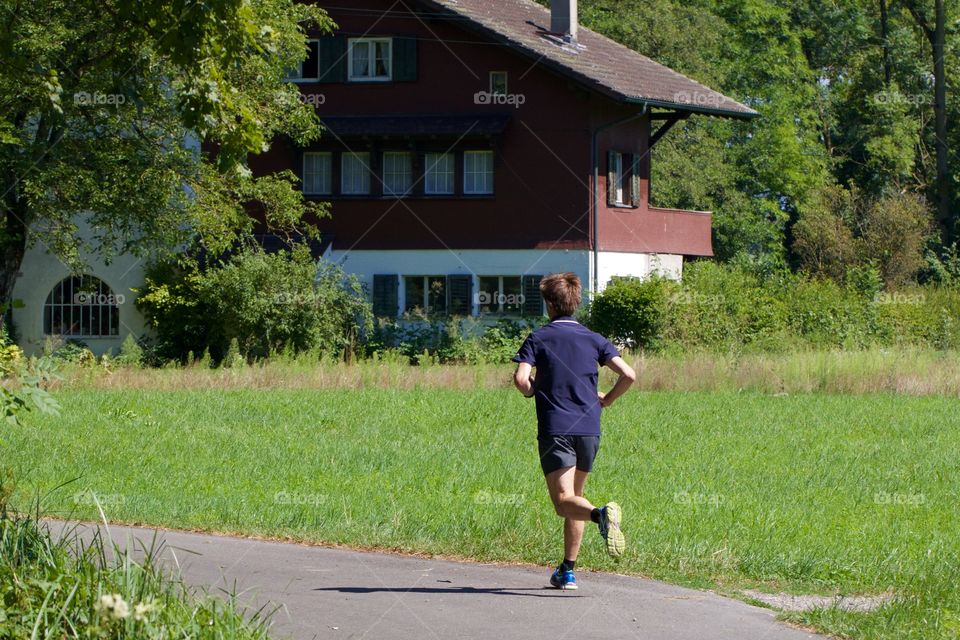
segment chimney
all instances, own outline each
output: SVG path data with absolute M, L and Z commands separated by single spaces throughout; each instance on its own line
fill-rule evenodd
M 564 39 L 570 41 L 576 41 L 578 33 L 578 17 L 577 0 L 551 0 L 551 32 L 564 36 Z

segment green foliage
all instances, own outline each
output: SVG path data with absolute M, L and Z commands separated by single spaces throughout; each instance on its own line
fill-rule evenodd
M 840 282 L 844 281 L 851 270 L 871 266 L 875 267 L 886 286 L 902 286 L 912 281 L 926 264 L 925 253 L 933 226 L 932 214 L 923 198 L 911 193 L 891 193 L 878 197 L 870 197 L 854 186 L 848 189 L 837 185 L 822 189 L 815 203 L 803 209 L 793 230 L 794 248 L 802 268 L 813 274 L 826 276 Z
M 540 326 L 541 322 L 532 320 L 501 319 L 492 325 L 478 319 L 453 317 L 429 318 L 419 315 L 411 315 L 398 321 L 380 320 L 365 348 L 368 355 L 379 359 L 389 353 L 397 353 L 414 364 L 428 364 L 432 363 L 453 364 L 509 363 L 516 354 L 527 335 Z
M 260 612 L 246 620 L 232 597 L 224 601 L 211 598 L 197 599 L 180 583 L 168 577 L 159 564 L 158 549 L 146 547 L 146 558 L 135 558 L 98 533 L 91 543 L 76 544 L 68 530 L 63 538 L 52 534 L 45 525 L 33 517 L 17 515 L 9 501 L 13 488 L 8 482 L 0 482 L 0 604 L 0 638 L 61 638 L 65 640 L 131 640 L 145 638 L 190 638 L 198 640 L 268 640 L 268 619 Z M 96 494 L 90 493 L 90 499 L 96 504 Z
M 673 352 L 705 350 L 728 353 L 773 352 L 818 349 L 863 349 L 871 347 L 910 346 L 943 350 L 960 348 L 960 289 L 940 286 L 884 288 L 879 270 L 869 265 L 853 268 L 844 282 L 781 271 L 764 273 L 741 266 L 726 266 L 704 261 L 687 265 L 682 284 L 659 280 L 614 282 L 592 303 L 588 321 L 593 329 L 624 344 Z
M 22 414 L 34 410 L 51 415 L 59 415 L 60 404 L 47 389 L 52 381 L 58 379 L 56 362 L 48 357 L 24 359 L 15 346 L 16 352 L 12 351 L 10 344 L 2 348 L 6 358 L 12 353 L 16 353 L 15 359 L 4 362 L 4 369 L 0 384 L 0 416 L 10 425 L 15 426 L 19 425 Z
M 587 321 L 591 328 L 620 344 L 630 347 L 643 349 L 655 347 L 659 344 L 666 317 L 668 299 L 675 286 L 669 281 L 656 277 L 647 280 L 631 279 L 618 279 L 611 283 L 604 291 L 591 302 L 588 312 Z
M 354 277 L 347 277 L 339 267 L 323 262 L 318 266 L 304 246 L 291 252 L 267 254 L 255 249 L 243 251 L 221 264 L 206 269 L 162 263 L 150 269 L 144 291 L 136 302 L 157 335 L 157 348 L 164 357 L 185 361 L 188 354 L 209 352 L 214 360 L 232 366 L 240 359 L 264 358 L 274 354 L 313 352 L 338 355 L 353 349 L 361 333 L 372 327 L 371 312 L 360 283 Z
M 290 173 L 252 177 L 245 165 L 249 154 L 262 153 L 279 135 L 303 145 L 319 137 L 320 127 L 314 108 L 299 101 L 299 88 L 284 80 L 284 72 L 305 58 L 307 30 L 323 32 L 332 24 L 324 11 L 313 4 L 284 0 L 213 0 L 209 2 L 95 0 L 40 0 L 9 5 L 0 26 L 0 92 L 5 96 L 0 111 L 0 222 L 5 230 L 0 245 L 7 256 L 4 277 L 18 271 L 28 235 L 79 271 L 84 248 L 108 257 L 122 251 L 152 258 L 157 252 L 168 254 L 199 233 L 201 243 L 217 254 L 251 232 L 254 221 L 243 203 L 260 201 L 263 222 L 273 229 L 289 230 L 295 227 L 310 230 L 304 218 L 325 215 L 325 207 L 304 201 Z M 96 229 L 96 239 L 87 245 L 78 240 L 78 225 L 83 222 Z M 207 143 L 204 153 L 197 152 L 197 141 Z M 0 294 L 5 302 L 12 292 L 4 289 Z
M 144 361 L 145 353 L 143 348 L 132 334 L 128 334 L 122 343 L 120 353 L 114 360 L 118 364 L 137 367 L 142 365 Z

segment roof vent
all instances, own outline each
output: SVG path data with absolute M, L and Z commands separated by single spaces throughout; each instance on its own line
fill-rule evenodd
M 578 15 L 577 0 L 551 0 L 551 31 L 556 34 L 563 36 L 564 40 L 569 41 L 576 41 L 578 34 Z

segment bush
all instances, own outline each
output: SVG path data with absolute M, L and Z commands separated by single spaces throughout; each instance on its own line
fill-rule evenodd
M 367 346 L 367 354 L 381 359 L 385 353 L 391 352 L 400 354 L 414 364 L 426 364 L 430 362 L 471 364 L 486 363 L 502 364 L 510 362 L 529 333 L 540 325 L 539 321 L 529 320 L 499 319 L 493 326 L 476 318 L 451 317 L 428 318 L 421 315 L 411 314 L 398 321 L 381 319 Z
M 230 353 L 229 364 L 233 364 L 237 354 L 246 359 L 264 358 L 277 353 L 298 354 L 308 352 L 339 355 L 354 348 L 361 333 L 372 327 L 371 313 L 360 283 L 354 277 L 347 277 L 339 267 L 325 263 L 316 264 L 306 249 L 301 247 L 291 252 L 271 254 L 251 250 L 238 254 L 225 263 L 204 270 L 165 264 L 154 266 L 148 274 L 146 289 L 136 302 L 157 335 L 157 348 L 163 356 L 185 362 L 188 354 L 209 352 L 215 363 L 225 360 L 232 343 L 236 342 L 236 354 Z
M 928 262 L 924 252 L 934 227 L 931 211 L 923 197 L 910 193 L 893 193 L 874 198 L 867 197 L 855 187 L 828 186 L 824 188 L 812 205 L 802 210 L 793 230 L 793 248 L 804 270 L 814 275 L 829 277 L 841 283 L 853 267 L 875 266 L 887 287 L 901 286 L 911 281 Z
M 960 349 L 960 290 L 952 287 L 922 286 L 883 289 L 879 269 L 868 265 L 849 270 L 844 282 L 781 271 L 764 273 L 741 266 L 699 262 L 687 265 L 682 283 L 672 283 L 657 279 L 614 283 L 594 300 L 588 318 L 591 327 L 615 341 L 632 346 L 665 350 L 698 349 L 729 353 L 841 348 L 850 349 L 903 345 L 940 349 Z
M 616 280 L 591 302 L 587 315 L 588 326 L 617 343 L 633 348 L 650 348 L 659 345 L 666 317 L 670 295 L 677 292 L 677 283 L 658 277 L 653 277 L 647 280 L 627 279 Z

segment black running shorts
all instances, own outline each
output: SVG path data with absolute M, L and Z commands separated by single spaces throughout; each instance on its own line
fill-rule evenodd
M 544 436 L 538 437 L 539 453 L 543 473 L 547 475 L 557 470 L 575 466 L 579 471 L 590 472 L 599 448 L 600 436 L 561 436 Z

